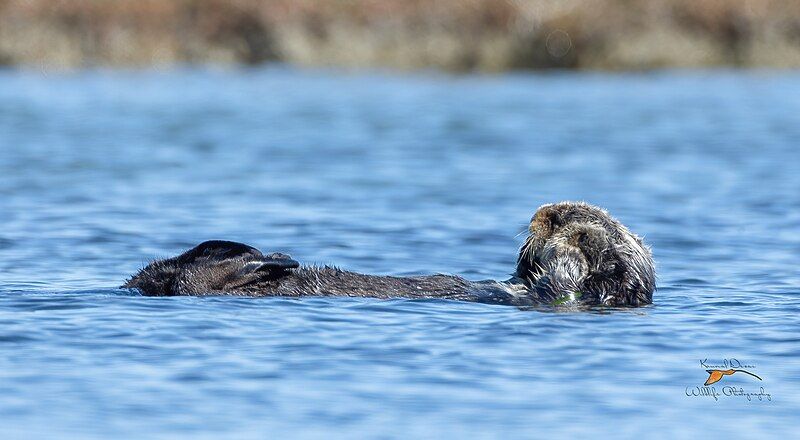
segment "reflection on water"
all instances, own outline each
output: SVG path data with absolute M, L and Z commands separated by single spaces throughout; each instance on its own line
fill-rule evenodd
M 299 432 L 322 437 L 334 431 L 360 436 L 481 435 L 526 437 L 557 434 L 636 435 L 697 433 L 701 426 L 738 435 L 788 432 L 800 406 L 797 263 L 800 259 L 800 99 L 800 76 L 792 74 L 711 72 L 628 75 L 572 74 L 447 77 L 436 75 L 403 76 L 263 69 L 222 72 L 86 72 L 47 77 L 10 71 L 0 73 L 0 422 L 0 433 L 39 438 L 53 432 L 90 437 L 137 434 L 165 437 L 221 434 L 253 438 Z M 454 273 L 472 279 L 504 279 L 512 270 L 521 233 L 538 204 L 567 199 L 585 200 L 607 208 L 652 245 L 660 278 L 654 306 L 639 309 L 578 313 L 437 301 L 336 299 L 146 298 L 114 288 L 150 258 L 175 254 L 207 238 L 225 238 L 288 253 L 302 262 L 333 263 L 349 269 L 384 274 Z M 742 374 L 726 377 L 717 384 L 767 390 L 772 401 L 687 396 L 708 377 L 699 361 L 734 358 L 754 365 L 761 382 Z

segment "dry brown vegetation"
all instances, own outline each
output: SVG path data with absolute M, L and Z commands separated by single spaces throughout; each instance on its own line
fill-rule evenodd
M 91 65 L 149 66 L 182 63 L 257 63 L 274 60 L 296 64 L 350 67 L 434 68 L 493 71 L 520 68 L 579 68 L 634 69 L 666 67 L 739 66 L 800 67 L 800 0 L 783 0 L 327 0 L 0 0 L 0 63 L 69 68 Z

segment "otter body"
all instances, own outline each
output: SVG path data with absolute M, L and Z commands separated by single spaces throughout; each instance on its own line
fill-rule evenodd
M 519 252 L 515 275 L 505 282 L 489 281 L 472 282 L 456 276 L 440 275 L 405 277 L 369 275 L 346 271 L 333 267 L 302 266 L 288 255 L 277 253 L 266 255 L 248 245 L 226 241 L 207 241 L 176 257 L 153 262 L 129 279 L 122 287 L 139 289 L 146 296 L 208 295 L 283 296 L 291 297 L 312 296 L 340 296 L 386 298 L 434 298 L 516 305 L 528 305 L 573 302 L 592 305 L 637 306 L 651 303 L 655 284 L 655 274 L 651 255 L 640 239 L 601 209 L 583 203 L 564 202 L 540 207 L 531 220 L 528 237 Z
M 524 286 L 492 281 L 474 282 L 456 276 L 439 274 L 424 276 L 404 277 L 369 275 L 352 272 L 329 266 L 302 266 L 285 254 L 264 255 L 256 249 L 240 243 L 214 240 L 205 242 L 177 257 L 154 262 L 143 269 L 121 287 L 139 289 L 145 296 L 177 296 L 240 295 L 257 297 L 272 296 L 296 297 L 311 296 L 337 296 L 387 298 L 435 298 L 472 301 L 524 304 L 529 303 L 527 296 L 517 297 L 512 293 L 516 290 L 525 290 Z

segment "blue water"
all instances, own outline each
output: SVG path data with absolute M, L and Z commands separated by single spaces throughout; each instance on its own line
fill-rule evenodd
M 654 436 L 695 438 L 721 433 L 731 438 L 796 434 L 800 397 L 800 73 L 668 72 L 649 74 L 557 74 L 454 77 L 432 73 L 408 75 L 262 68 L 253 70 L 47 73 L 31 71 L 0 71 L 0 438 L 135 438 L 438 437 Z M 475 279 L 505 279 L 511 271 L 527 220 L 541 203 L 580 199 L 605 207 L 653 246 L 659 279 L 654 305 L 639 309 L 580 312 L 452 302 L 331 298 L 147 298 L 115 287 L 150 259 L 176 254 L 205 239 L 220 238 L 246 242 L 266 251 L 284 251 L 303 262 L 330 263 L 361 272 L 402 275 L 443 272 Z M 688 396 L 707 378 L 701 360 L 714 364 L 735 358 L 763 380 L 737 373 L 713 385 L 719 394 L 728 385 L 753 393 L 763 387 L 769 398 Z

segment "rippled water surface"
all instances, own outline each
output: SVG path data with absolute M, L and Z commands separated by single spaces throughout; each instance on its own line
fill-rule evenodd
M 328 438 L 335 433 L 356 437 L 536 437 L 573 434 L 702 438 L 721 431 L 731 437 L 761 437 L 796 432 L 800 407 L 800 275 L 800 74 L 752 72 L 474 76 L 354 74 L 273 68 L 241 71 L 93 72 L 54 74 L 0 71 L 0 434 L 5 438 L 80 437 L 173 437 L 281 438 L 289 435 Z M 192 298 L 147 298 L 115 287 L 152 258 L 173 255 L 205 239 L 222 238 L 246 242 L 267 251 L 284 251 L 303 262 L 330 263 L 362 272 L 390 274 L 454 273 L 474 280 L 507 278 L 528 220 L 539 204 L 567 199 L 585 200 L 605 207 L 653 246 L 660 282 L 653 306 L 632 310 L 577 312 L 428 300 Z M 736 373 L 713 385 L 719 397 L 696 396 L 707 376 L 701 360 L 714 365 L 736 359 L 763 380 Z M 763 396 L 724 396 L 725 385 Z

